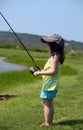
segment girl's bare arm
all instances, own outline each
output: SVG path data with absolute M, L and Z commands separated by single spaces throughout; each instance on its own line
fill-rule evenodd
M 50 61 L 51 65 L 50 69 L 46 70 L 43 70 L 34 72 L 34 76 L 43 75 L 50 75 L 48 76 L 53 75 L 56 73 L 57 65 L 59 57 L 58 55 L 53 55 L 55 56 L 51 56 Z

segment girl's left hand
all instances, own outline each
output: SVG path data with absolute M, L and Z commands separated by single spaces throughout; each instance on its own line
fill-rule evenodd
M 35 76 L 38 76 L 40 73 L 40 71 L 36 71 L 32 74 Z

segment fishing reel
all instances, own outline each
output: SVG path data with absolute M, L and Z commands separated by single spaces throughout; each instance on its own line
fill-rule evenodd
M 29 70 L 32 74 L 40 69 L 39 68 L 38 66 L 34 68 L 32 67 L 30 67 Z

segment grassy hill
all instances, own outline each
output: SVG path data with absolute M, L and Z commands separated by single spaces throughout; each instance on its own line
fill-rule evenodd
M 42 42 L 42 45 L 40 39 L 41 36 L 40 35 L 36 35 L 23 33 L 17 33 L 18 36 L 26 47 L 28 47 L 28 49 L 44 49 L 45 47 L 45 46 Z M 13 47 L 17 47 L 17 43 L 16 45 L 17 42 L 19 45 L 18 44 L 18 48 L 20 44 L 19 44 L 18 40 L 17 39 L 12 32 L 8 32 L 0 31 L 0 47 L 4 47 L 3 46 L 5 47 L 5 43 L 7 48 L 7 46 L 10 47 L 7 45 L 11 45 Z M 83 50 L 83 46 L 82 42 L 74 41 L 73 40 L 69 41 L 66 40 L 65 43 L 65 48 L 68 50 L 72 50 L 70 49 L 77 50 Z

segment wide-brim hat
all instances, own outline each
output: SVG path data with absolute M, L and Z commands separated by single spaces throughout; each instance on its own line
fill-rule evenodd
M 44 43 L 54 43 L 59 45 L 60 46 L 64 49 L 64 40 L 61 36 L 57 34 L 53 34 L 52 36 L 41 37 L 41 41 Z

